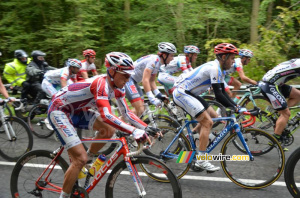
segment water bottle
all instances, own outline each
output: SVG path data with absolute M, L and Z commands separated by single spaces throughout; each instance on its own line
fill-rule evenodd
M 78 179 L 82 179 L 86 177 L 87 175 L 88 170 L 84 167 L 83 167 L 80 172 L 78 176 Z
M 101 167 L 104 163 L 106 159 L 105 155 L 99 155 L 95 161 L 92 165 L 90 169 L 89 168 L 89 172 L 93 177 L 95 174 Z

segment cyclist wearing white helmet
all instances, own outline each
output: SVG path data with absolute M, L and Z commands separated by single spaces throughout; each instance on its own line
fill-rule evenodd
M 189 46 L 184 46 L 184 53 L 186 54 L 181 54 L 173 59 L 168 65 L 164 65 L 160 67 L 158 78 L 159 83 L 163 85 L 167 94 L 172 97 L 172 93 L 174 89 L 174 85 L 175 81 L 179 78 L 177 76 L 173 76 L 173 74 L 180 72 L 186 73 L 193 70 L 192 65 L 193 62 L 195 62 L 200 51 L 198 47 L 193 45 L 187 45 Z
M 240 57 L 235 59 L 235 63 L 233 64 L 231 68 L 225 71 L 225 83 L 227 84 L 226 88 L 225 86 L 226 91 L 231 98 L 234 98 L 235 103 L 239 99 L 235 98 L 236 94 L 236 92 L 231 92 L 228 85 L 234 86 L 233 90 L 239 90 L 241 86 L 242 85 L 240 81 L 239 81 L 235 78 L 229 75 L 237 71 L 242 81 L 251 84 L 255 85 L 258 83 L 254 80 L 253 80 L 246 76 L 243 70 L 243 66 L 247 65 L 250 61 L 253 56 L 253 52 L 247 49 L 240 49 L 239 51 L 239 55 Z
M 89 129 L 99 131 L 96 136 L 97 139 L 111 138 L 117 129 L 127 133 L 132 134 L 137 142 L 141 142 L 148 141 L 151 145 L 151 142 L 145 131 L 155 132 L 129 110 L 125 97 L 125 92 L 124 87 L 134 69 L 132 59 L 126 54 L 119 52 L 112 52 L 106 55 L 105 62 L 107 69 L 107 75 L 99 75 L 67 86 L 61 89 L 52 99 L 48 112 L 48 117 L 52 126 L 55 130 L 58 137 L 67 150 L 72 162 L 66 172 L 62 190 L 60 198 L 70 197 L 71 190 L 82 168 L 105 144 L 91 144 L 87 154 L 76 132 L 75 128 Z M 112 113 L 109 101 L 113 98 L 116 99 L 118 107 L 121 113 L 123 118 L 127 120 L 131 124 L 127 124 Z M 90 112 L 89 109 L 97 109 L 97 112 Z
M 161 101 L 168 100 L 161 93 L 157 88 L 155 80 L 160 67 L 168 64 L 173 60 L 175 52 L 177 54 L 176 47 L 171 43 L 166 42 L 162 42 L 158 44 L 158 51 L 157 55 L 148 55 L 140 58 L 134 62 L 134 73 L 129 80 L 125 87 L 126 91 L 126 96 L 132 105 L 135 109 L 135 113 L 139 116 L 144 112 L 143 92 L 139 86 L 138 83 L 142 82 L 143 87 L 146 94 L 151 103 L 157 106 L 161 106 Z
M 73 82 L 71 83 L 77 82 L 76 77 L 76 75 L 81 67 L 81 63 L 79 60 L 75 59 L 69 59 L 67 62 L 67 67 L 49 71 L 44 74 L 44 78 L 42 82 L 42 88 L 45 93 L 52 97 L 52 96 L 58 92 L 58 90 L 66 86 L 67 86 L 67 82 Z

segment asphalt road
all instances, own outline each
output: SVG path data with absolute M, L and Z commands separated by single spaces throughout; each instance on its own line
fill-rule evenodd
M 187 175 L 180 180 L 181 188 L 182 186 L 183 197 L 187 198 L 190 197 L 203 197 L 201 198 L 220 197 L 224 198 L 227 197 L 262 197 L 266 198 L 285 197 L 291 197 L 285 185 L 284 181 L 283 174 L 276 183 L 266 188 L 258 190 L 252 190 L 244 189 L 236 185 L 229 180 L 221 169 L 220 171 L 213 173 L 209 174 L 204 171 L 202 172 L 195 172 L 190 170 Z M 7 198 L 11 197 L 9 184 L 11 173 L 15 163 L 9 163 L 0 157 L 0 187 L 0 198 Z M 57 142 L 53 136 L 46 139 L 41 139 L 34 137 L 34 144 L 33 149 L 41 149 L 54 150 L 60 146 L 59 142 Z M 101 181 L 98 185 L 90 195 L 90 197 L 104 197 L 104 189 L 106 181 Z M 286 154 L 286 160 L 292 152 L 292 151 L 296 149 L 300 138 L 299 129 L 295 134 L 295 142 L 289 147 L 289 151 Z M 217 151 L 221 149 L 219 145 L 215 150 Z M 214 162 L 216 166 L 218 162 Z M 121 193 L 119 197 L 123 197 Z M 265 167 L 266 169 L 269 167 Z

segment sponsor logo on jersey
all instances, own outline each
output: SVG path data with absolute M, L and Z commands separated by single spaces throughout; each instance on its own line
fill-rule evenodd
M 275 98 L 282 104 L 286 103 L 285 102 L 285 99 L 279 94 L 275 88 L 270 88 L 270 90 Z

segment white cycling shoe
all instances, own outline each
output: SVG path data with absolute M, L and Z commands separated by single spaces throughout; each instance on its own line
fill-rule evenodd
M 214 172 L 220 170 L 220 167 L 216 166 L 214 166 L 214 165 L 207 161 L 202 161 L 200 160 L 196 162 L 195 165 L 196 167 L 206 170 L 210 172 Z

